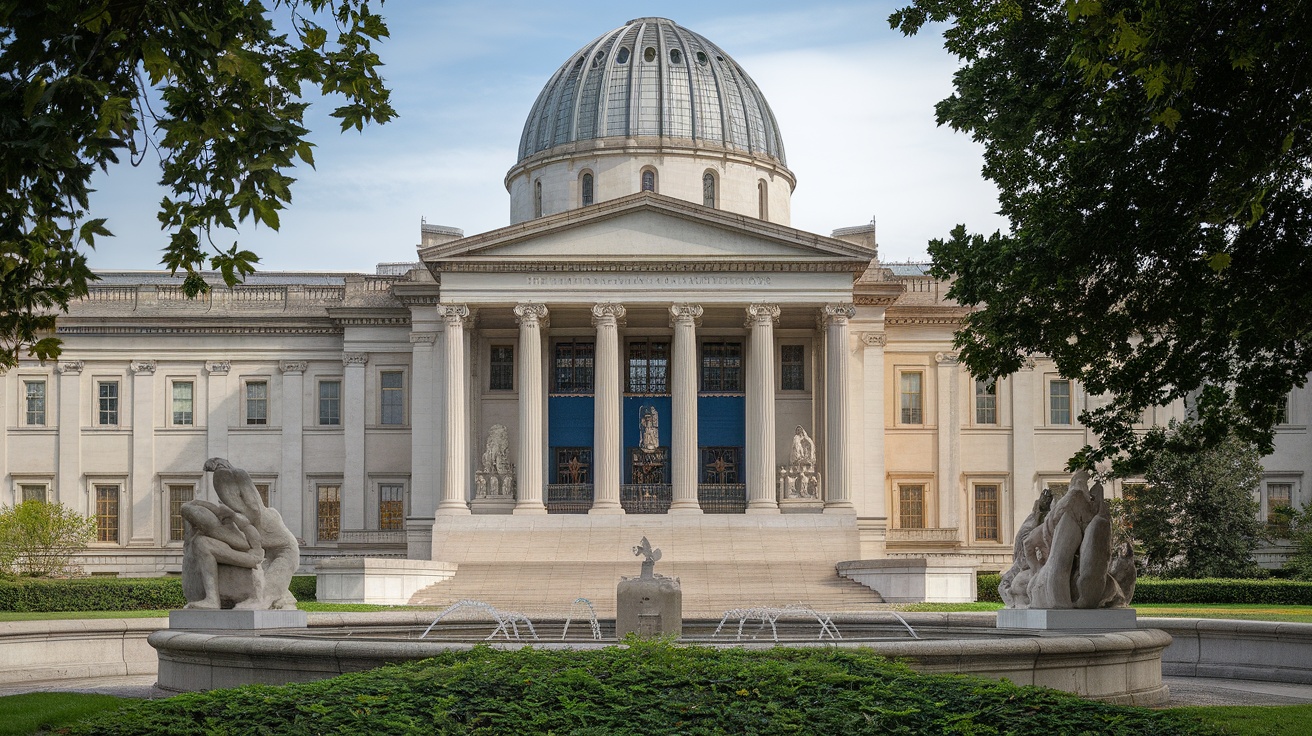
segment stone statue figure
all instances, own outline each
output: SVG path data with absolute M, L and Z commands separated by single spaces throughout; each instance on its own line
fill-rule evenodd
M 505 473 L 510 470 L 508 433 L 506 427 L 500 424 L 495 424 L 490 427 L 487 441 L 481 461 L 481 471 L 489 473 L 493 472 L 500 473 Z
M 1136 574 L 1132 548 L 1127 544 L 1113 551 L 1110 512 L 1101 482 L 1090 485 L 1088 472 L 1081 470 L 1073 475 L 1068 492 L 1054 502 L 1051 491 L 1045 490 L 1017 533 L 1013 566 L 1002 576 L 999 591 L 1008 608 L 1065 609 L 1115 608 L 1128 605 L 1133 596 Z
M 633 547 L 634 556 L 644 556 L 641 568 L 640 579 L 651 579 L 655 577 L 654 568 L 655 563 L 662 558 L 660 549 L 653 549 L 647 539 L 644 535 L 639 545 Z
M 814 442 L 801 425 L 797 425 L 792 440 L 790 452 L 790 465 L 795 467 L 814 466 L 816 461 Z
M 644 406 L 640 420 L 640 429 L 639 448 L 646 453 L 654 453 L 659 447 L 659 441 L 658 414 L 655 406 Z
M 299 548 L 296 540 L 276 510 L 265 507 L 248 473 L 222 458 L 211 458 L 204 464 L 204 471 L 213 473 L 213 484 L 219 503 L 196 499 L 183 504 L 180 511 L 185 523 L 182 580 L 187 609 L 296 609 L 296 600 L 289 590 L 291 579 L 299 564 Z

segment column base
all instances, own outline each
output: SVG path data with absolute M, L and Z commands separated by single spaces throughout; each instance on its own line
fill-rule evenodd
M 611 504 L 601 505 L 595 505 L 587 512 L 591 515 L 622 515 L 626 513 L 623 507 L 617 502 L 612 505 Z
M 855 515 L 856 511 L 855 506 L 850 502 L 841 502 L 833 504 L 826 504 L 823 510 L 824 514 L 840 514 Z
M 472 513 L 467 504 L 463 503 L 454 503 L 449 506 L 444 503 L 439 505 L 435 511 L 435 515 L 440 516 L 471 515 Z
M 749 502 L 748 506 L 744 512 L 749 515 L 756 514 L 769 514 L 776 515 L 781 513 L 779 508 L 776 502 L 770 502 Z
M 529 503 L 519 504 L 515 506 L 512 512 L 513 515 L 543 515 L 547 514 L 547 509 L 540 501 L 535 503 Z
M 697 501 L 689 500 L 674 500 L 666 513 L 673 515 L 699 515 L 704 513 Z

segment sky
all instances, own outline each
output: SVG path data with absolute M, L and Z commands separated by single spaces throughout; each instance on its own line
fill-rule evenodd
M 372 272 L 376 263 L 415 261 L 420 222 L 456 227 L 471 235 L 509 225 L 509 199 L 503 177 L 516 161 L 519 138 L 532 103 L 555 70 L 592 39 L 632 18 L 664 16 L 708 38 L 729 53 L 758 84 L 775 114 L 798 185 L 792 198 L 792 226 L 819 234 L 876 220 L 881 261 L 927 260 L 927 243 L 962 222 L 977 233 L 1005 229 L 994 186 L 980 175 L 982 148 L 966 135 L 936 125 L 933 105 L 950 94 L 955 62 L 932 27 L 909 39 L 888 27 L 887 18 L 897 2 L 791 2 L 720 0 L 713 2 L 425 2 L 393 0 L 381 7 L 392 34 L 378 49 L 399 118 L 385 125 L 343 133 L 328 114 L 336 104 L 331 98 L 314 101 L 307 116 L 317 167 L 301 166 L 278 232 L 246 222 L 237 233 L 216 234 L 215 241 L 225 246 L 236 240 L 261 256 L 261 270 L 335 270 Z M 156 213 L 162 196 L 157 162 L 148 158 L 138 168 L 123 164 L 95 178 L 92 211 L 116 234 L 89 254 L 92 267 L 101 270 L 156 269 L 168 235 L 159 229 Z

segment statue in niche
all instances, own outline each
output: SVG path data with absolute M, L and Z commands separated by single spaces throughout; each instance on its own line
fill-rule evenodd
M 797 425 L 791 444 L 790 457 L 790 465 L 796 467 L 815 466 L 815 446 L 814 442 L 801 425 Z
M 265 507 L 248 473 L 223 459 L 215 457 L 205 462 L 204 471 L 213 473 L 212 483 L 220 503 L 197 499 L 183 504 L 180 511 L 184 521 L 183 587 L 188 609 L 296 609 L 296 600 L 289 590 L 291 579 L 299 564 L 299 545 L 275 509 Z
M 1067 492 L 1054 501 L 1051 491 L 1045 490 L 1017 533 L 1013 565 L 1002 577 L 998 591 L 1008 608 L 1064 609 L 1088 609 L 1124 607 L 1132 600 L 1137 575 L 1132 549 L 1129 544 L 1113 549 L 1110 513 L 1101 483 L 1090 484 L 1089 474 L 1081 469 L 1073 476 Z
M 777 489 L 779 500 L 820 501 L 820 475 L 816 469 L 816 450 L 814 441 L 801 425 L 797 425 L 790 445 L 789 464 L 778 468 Z
M 515 482 L 514 467 L 509 458 L 509 444 L 508 431 L 504 425 L 495 424 L 490 427 L 484 453 L 481 458 L 479 470 L 475 474 L 475 498 L 515 498 Z
M 646 453 L 655 453 L 660 446 L 659 437 L 659 422 L 658 413 L 655 407 L 648 405 L 641 408 L 639 443 L 639 448 Z

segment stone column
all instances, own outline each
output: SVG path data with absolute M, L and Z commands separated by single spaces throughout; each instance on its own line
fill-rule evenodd
M 856 454 L 863 464 L 863 472 L 853 479 L 852 486 L 862 488 L 857 505 L 859 515 L 868 519 L 867 530 L 862 534 L 862 560 L 884 555 L 884 539 L 886 534 L 888 507 L 886 493 L 884 349 L 887 335 L 883 332 L 864 332 L 860 335 L 863 348 L 864 443 Z
M 83 361 L 61 361 L 57 363 L 58 378 L 58 470 L 57 487 L 53 491 L 56 500 L 73 508 L 83 515 L 89 515 L 95 510 L 88 507 L 85 493 L 76 493 L 81 484 L 80 446 L 81 432 L 81 399 L 80 394 L 81 374 L 84 367 Z M 54 395 L 47 391 L 47 423 L 51 418 Z
M 471 513 L 468 504 L 469 473 L 468 436 L 471 430 L 467 417 L 467 385 L 468 367 L 466 363 L 464 327 L 471 311 L 465 304 L 444 304 L 439 309 L 444 322 L 445 380 L 446 407 L 444 432 L 445 436 L 445 469 L 441 500 L 435 512 L 439 515 L 467 515 Z
M 205 368 L 207 373 L 206 386 L 206 407 L 207 457 L 217 457 L 228 458 L 228 428 L 235 423 L 236 403 L 229 394 L 227 377 L 230 370 L 230 361 L 224 360 L 206 361 Z M 201 489 L 197 487 L 197 498 L 201 493 Z
M 544 440 L 543 413 L 543 390 L 541 329 L 549 315 L 546 305 L 538 303 L 520 303 L 513 310 L 520 328 L 518 364 L 519 372 L 518 392 L 519 410 L 518 422 L 519 426 L 516 468 L 517 498 L 513 514 L 545 514 L 543 446 Z
M 936 388 L 937 398 L 936 440 L 937 448 L 937 473 L 941 506 L 939 526 L 957 529 L 958 540 L 964 540 L 965 526 L 960 513 L 962 492 L 959 467 L 960 417 L 958 402 L 959 394 L 957 364 L 957 353 L 938 353 L 935 357 L 937 363 Z
M 368 359 L 368 353 L 344 353 L 343 358 L 344 368 L 341 415 L 344 444 L 343 479 L 341 490 L 341 530 L 361 530 L 366 528 L 365 442 L 366 404 L 365 398 L 366 390 L 365 370 Z
M 826 513 L 855 513 L 851 490 L 850 453 L 852 448 L 849 441 L 851 415 L 849 403 L 850 357 L 849 332 L 849 320 L 855 316 L 855 306 L 849 303 L 824 305 L 820 313 L 825 328 L 826 400 L 825 462 L 826 476 L 824 480 Z
M 281 463 L 280 474 L 275 492 L 277 503 L 273 503 L 274 495 L 270 499 L 270 504 L 278 509 L 289 529 L 298 539 L 304 539 L 303 432 L 305 422 L 304 403 L 304 374 L 308 367 L 307 361 L 280 361 L 279 366 L 282 376 L 281 400 L 282 404 Z M 317 404 L 315 410 L 317 418 Z
M 672 503 L 668 513 L 701 514 L 698 496 L 698 415 L 697 410 L 698 384 L 696 327 L 704 309 L 698 304 L 675 304 L 670 307 L 672 327 L 674 331 L 671 372 L 672 424 L 671 456 L 672 468 Z
M 589 513 L 602 514 L 624 514 L 620 499 L 622 438 L 620 420 L 622 411 L 620 385 L 620 367 L 618 327 L 626 312 L 623 305 L 616 303 L 598 303 L 592 307 L 593 323 L 596 329 L 595 383 L 594 396 L 594 501 Z
M 746 372 L 746 449 L 747 513 L 779 513 L 775 479 L 776 447 L 775 395 L 773 326 L 780 313 L 778 304 L 753 304 L 748 307 L 746 325 L 750 330 Z
M 155 527 L 153 522 L 156 506 L 154 502 L 153 489 L 155 469 L 154 457 L 154 376 L 158 364 L 151 360 L 137 360 L 130 363 L 132 374 L 132 436 L 130 498 L 130 513 L 120 515 L 131 519 L 127 537 L 127 546 L 153 546 Z M 95 502 L 94 491 L 89 496 L 92 510 Z
M 435 348 L 437 333 L 429 331 L 417 331 L 410 334 L 409 339 L 412 346 L 412 359 L 411 404 L 410 409 L 412 474 L 411 478 L 410 517 L 427 517 L 432 515 L 436 502 L 433 491 L 438 482 L 436 470 L 435 421 Z

